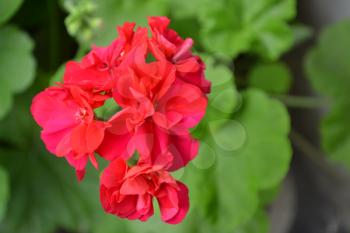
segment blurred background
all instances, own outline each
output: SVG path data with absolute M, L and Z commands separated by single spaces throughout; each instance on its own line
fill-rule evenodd
M 350 44 L 350 0 L 215 0 L 56 0 L 0 0 L 0 233 L 210 233 L 350 233 Z M 40 129 L 32 119 L 29 109 L 33 95 L 61 80 L 65 62 L 79 59 L 88 52 L 91 45 L 108 45 L 117 35 L 115 27 L 129 20 L 145 27 L 149 15 L 167 15 L 172 21 L 171 26 L 183 37 L 192 37 L 195 41 L 195 51 L 203 57 L 207 67 L 206 76 L 212 81 L 213 89 L 209 97 L 210 105 L 204 122 L 192 132 L 201 142 L 200 154 L 189 166 L 174 175 L 190 188 L 191 210 L 185 221 L 178 226 L 167 226 L 159 221 L 159 212 L 147 223 L 122 220 L 104 213 L 99 202 L 99 172 L 90 167 L 85 180 L 78 184 L 73 170 L 64 161 L 48 153 L 40 139 Z M 101 168 L 105 165 L 101 159 Z

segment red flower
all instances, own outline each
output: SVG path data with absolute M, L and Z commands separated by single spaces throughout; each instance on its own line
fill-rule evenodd
M 113 116 L 109 121 L 111 126 L 106 133 L 105 139 L 99 148 L 98 153 L 106 159 L 111 160 L 120 157 L 127 159 L 131 157 L 136 149 L 140 154 L 142 160 L 152 164 L 158 161 L 173 161 L 168 170 L 175 170 L 184 166 L 196 156 L 198 149 L 198 142 L 190 137 L 188 129 L 196 126 L 203 116 L 207 105 L 207 98 L 197 87 L 179 80 L 175 80 L 175 70 L 173 65 L 165 60 L 153 62 L 148 64 L 145 63 L 145 48 L 140 47 L 131 54 L 129 59 L 134 59 L 134 62 L 127 62 L 136 65 L 131 67 L 129 66 L 120 73 L 114 92 L 115 99 L 124 109 Z
M 168 28 L 170 21 L 165 17 L 149 17 L 149 23 L 153 38 L 148 38 L 147 28 L 138 28 L 134 31 L 135 23 L 127 23 L 117 28 L 119 37 L 106 47 L 95 47 L 79 62 L 72 61 L 67 63 L 63 83 L 56 87 L 51 87 L 38 94 L 33 100 L 31 111 L 36 121 L 42 128 L 41 137 L 49 151 L 59 157 L 64 157 L 75 170 L 79 180 L 83 178 L 88 159 L 97 169 L 98 165 L 94 156 L 95 152 L 111 162 L 102 174 L 100 189 L 100 198 L 105 211 L 123 218 L 145 220 L 153 215 L 153 197 L 158 200 L 162 221 L 172 224 L 176 224 L 182 221 L 189 209 L 188 191 L 185 185 L 171 177 L 170 172 L 186 166 L 198 153 L 199 142 L 190 135 L 189 129 L 195 127 L 204 116 L 208 101 L 206 95 L 210 90 L 210 82 L 205 79 L 204 74 L 205 66 L 199 57 L 192 54 L 191 50 L 193 42 L 190 38 L 184 40 L 173 30 Z M 95 118 L 94 110 L 104 104 L 105 100 L 112 97 L 121 108 L 106 123 Z M 126 161 L 136 153 L 140 154 L 137 165 L 129 167 Z M 147 61 L 153 58 L 148 55 L 153 55 L 156 61 Z
M 135 23 L 126 23 L 121 27 L 117 28 L 119 35 L 120 36 L 108 46 L 104 47 L 100 47 L 94 46 L 92 50 L 79 62 L 71 61 L 67 63 L 64 76 L 64 83 L 69 84 L 78 85 L 83 88 L 88 90 L 92 90 L 96 92 L 105 91 L 110 92 L 115 85 L 116 73 L 119 65 L 122 61 L 129 51 L 143 43 L 147 42 L 147 28 L 138 28 L 136 32 L 134 32 Z
M 163 170 L 159 165 L 153 166 L 146 164 L 137 165 L 129 168 L 123 159 L 117 159 L 112 162 L 104 171 L 101 177 L 100 192 L 100 197 L 102 205 L 105 211 L 120 217 L 132 220 L 138 219 L 142 221 L 145 221 L 154 214 L 153 205 L 153 198 L 155 197 L 159 204 L 161 215 L 161 219 L 165 222 L 172 224 L 176 224 L 181 222 L 187 214 L 189 207 L 188 189 L 185 185 L 171 177 L 169 173 Z
M 209 93 L 211 85 L 209 81 L 205 79 L 204 70 L 205 66 L 199 56 L 194 56 L 191 52 L 193 41 L 191 38 L 183 39 L 178 35 L 176 31 L 168 28 L 170 21 L 167 17 L 149 17 L 148 19 L 152 34 L 152 37 L 149 41 L 150 49 L 155 58 L 159 60 L 166 59 L 175 64 L 177 73 L 177 77 L 184 81 L 197 86 L 205 93 Z
M 98 166 L 94 156 L 94 152 L 103 140 L 105 130 L 109 124 L 94 119 L 93 108 L 101 105 L 106 97 L 97 94 L 91 95 L 76 86 L 65 85 L 60 87 L 51 87 L 38 94 L 33 100 L 31 108 L 32 115 L 36 121 L 43 129 L 41 133 L 41 137 L 49 151 L 59 157 L 65 157 L 71 166 L 76 169 L 78 179 L 81 180 L 85 173 L 85 167 L 89 157 L 93 165 L 96 167 Z

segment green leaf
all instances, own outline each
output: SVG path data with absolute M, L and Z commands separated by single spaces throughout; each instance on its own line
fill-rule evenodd
M 106 100 L 103 106 L 100 107 L 95 110 L 96 117 L 100 119 L 106 120 L 106 121 L 111 118 L 114 114 L 118 112 L 120 109 L 119 105 L 117 104 L 113 98 L 109 98 L 111 99 Z
M 348 45 L 350 38 L 350 21 L 344 21 L 326 29 L 320 36 L 317 46 L 310 51 L 307 56 L 305 66 L 307 75 L 310 80 L 313 87 L 321 94 L 331 99 L 331 107 L 328 113 L 322 122 L 321 129 L 322 143 L 325 150 L 331 158 L 345 165 L 350 168 L 350 158 L 349 154 L 350 146 L 350 130 L 348 122 L 350 115 L 348 110 L 350 106 L 350 95 L 349 91 L 350 83 L 350 50 Z
M 35 61 L 32 53 L 33 47 L 33 43 L 27 34 L 21 31 L 17 28 L 13 26 L 6 26 L 1 28 L 0 29 L 0 61 L 1 59 L 0 68 L 0 87 L 1 91 L 0 96 L 0 119 L 4 116 L 11 106 L 13 94 L 20 92 L 27 88 L 32 82 L 34 78 L 35 66 Z
M 21 5 L 23 1 L 24 0 L 2 0 L 0 3 L 0 25 L 6 22 L 10 17 L 14 15 Z
M 54 85 L 59 82 L 63 82 L 63 78 L 65 70 L 65 65 L 66 65 L 65 63 L 63 64 L 58 68 L 54 74 L 50 79 L 50 85 Z
M 257 211 L 257 212 L 251 220 L 247 223 L 235 230 L 234 233 L 267 233 L 269 229 L 268 219 L 264 210 L 261 209 Z
M 227 67 L 223 65 L 219 64 L 215 64 L 214 58 L 210 56 L 205 54 L 201 54 L 201 58 L 202 57 L 206 65 L 206 77 L 211 83 L 211 92 L 209 98 L 210 106 L 215 109 L 222 113 L 229 114 L 233 112 L 237 104 L 238 94 L 234 83 L 234 79 L 232 71 Z
M 35 61 L 33 56 L 31 53 L 33 49 L 33 43 L 30 37 L 24 32 L 13 26 L 7 26 L 0 29 L 0 60 L 2 61 L 0 64 L 0 69 L 1 85 L 5 85 L 9 88 L 14 92 L 20 92 L 27 88 L 32 82 L 34 77 L 35 67 Z
M 4 143 L 4 145 L 10 145 L 11 147 L 19 149 L 20 148 L 24 150 L 32 146 L 33 132 L 35 125 L 34 121 L 30 112 L 30 107 L 29 107 L 31 99 L 33 98 L 33 94 L 28 94 L 26 93 L 16 97 L 14 103 L 16 107 L 11 109 L 11 111 L 0 122 L 0 142 Z
M 22 233 L 32 232 L 41 233 L 50 233 L 58 227 L 62 227 L 82 231 L 88 230 L 94 219 L 94 213 L 103 209 L 97 208 L 98 194 L 98 187 L 97 176 L 88 178 L 78 185 L 73 169 L 62 159 L 55 158 L 55 156 L 44 152 L 42 147 L 40 151 L 32 150 L 26 152 L 20 151 L 12 151 L 7 154 L 0 154 L 3 163 L 10 173 L 11 179 L 11 196 L 8 207 L 8 211 L 3 222 L 2 228 L 2 232 L 7 233 L 17 232 Z
M 67 10 L 69 14 L 65 20 L 65 24 L 68 32 L 71 36 L 75 37 L 81 45 L 88 46 L 91 41 L 96 33 L 97 29 L 101 26 L 101 19 L 95 16 L 97 5 L 95 1 L 89 0 L 72 1 L 70 0 L 62 0 L 63 7 Z
M 119 1 L 111 0 L 106 0 L 98 3 L 96 11 L 96 16 L 102 20 L 102 27 L 98 31 L 96 36 L 92 41 L 98 45 L 106 45 L 110 42 L 117 37 L 116 26 L 120 26 L 126 22 L 136 22 L 139 27 L 141 25 L 146 26 L 147 22 L 147 16 L 158 15 L 165 15 L 167 10 L 167 5 L 166 1 L 162 0 L 123 0 Z
M 9 196 L 9 182 L 8 178 L 7 173 L 1 166 L 0 169 L 0 220 L 2 220 L 6 209 Z
M 278 94 L 282 94 L 288 92 L 290 88 L 292 80 L 291 74 L 287 66 L 282 63 L 270 63 L 266 64 L 261 64 L 254 67 L 251 71 L 249 75 L 249 86 L 261 89 L 267 92 Z
M 8 88 L 8 87 L 4 85 L 2 86 L 0 85 L 0 120 L 4 117 L 7 112 L 11 109 L 12 103 L 12 94 Z
M 234 151 L 242 147 L 243 145 L 246 141 L 247 133 L 245 127 L 239 121 L 233 120 L 221 119 L 223 120 L 218 120 L 212 121 L 209 123 L 209 127 L 216 146 L 225 151 L 230 151 L 228 152 Z
M 311 27 L 301 24 L 294 24 L 296 25 L 292 25 L 293 32 L 294 36 L 294 46 L 298 45 L 309 39 L 313 36 L 314 32 Z
M 131 232 L 144 233 L 175 233 L 179 232 L 184 233 L 190 233 L 194 232 L 189 229 L 190 228 L 191 220 L 186 218 L 181 224 L 175 225 L 170 225 L 165 223 L 161 221 L 160 216 L 159 214 L 155 214 L 155 216 L 154 216 L 146 222 L 141 222 L 137 221 L 133 222 L 128 222 L 128 225 L 131 230 Z M 155 207 L 158 208 L 157 204 Z
M 0 162 L 8 172 L 11 178 L 10 185 L 11 195 L 9 200 L 6 214 L 0 227 L 0 231 L 6 233 L 25 233 L 29 232 L 44 233 L 51 233 L 59 227 L 69 229 L 80 232 L 84 232 L 88 231 L 96 218 L 95 214 L 104 212 L 99 204 L 98 183 L 98 173 L 93 169 L 88 169 L 86 178 L 82 182 L 78 183 L 74 170 L 68 164 L 65 160 L 48 153 L 40 139 L 39 127 L 33 125 L 34 123 L 28 111 L 32 96 L 24 95 L 15 102 L 16 107 L 11 111 L 11 116 L 0 123 L 0 132 L 10 132 L 14 136 L 8 137 L 0 135 L 1 141 L 6 143 L 0 149 Z
M 215 61 L 213 57 L 206 54 L 199 54 L 202 58 L 206 65 L 205 73 L 206 75 L 206 79 L 207 79 L 211 82 L 213 91 L 214 90 L 218 89 L 222 89 L 220 87 L 227 85 L 229 83 L 233 83 L 228 85 L 235 87 L 234 86 L 234 82 L 233 84 L 234 79 L 232 71 L 227 67 L 223 65 L 217 64 L 215 64 Z
M 233 143 L 242 146 L 233 148 L 229 151 L 216 142 L 219 150 L 218 154 L 217 175 L 219 206 L 219 224 L 229 230 L 249 220 L 256 210 L 258 203 L 258 191 L 271 188 L 279 184 L 288 170 L 291 154 L 291 149 L 288 137 L 290 126 L 288 114 L 284 106 L 279 102 L 268 97 L 260 91 L 252 89 L 243 94 L 243 102 L 242 111 L 238 113 L 234 117 L 234 121 L 228 121 L 215 131 L 211 131 L 214 138 L 221 134 L 226 136 Z M 242 142 L 235 142 L 240 140 L 234 135 L 241 131 L 244 129 L 245 133 L 239 133 L 243 137 Z M 242 126 L 227 130 L 233 122 Z
M 191 2 L 192 7 L 188 7 L 188 1 L 180 1 L 177 3 L 178 7 L 173 9 L 175 16 L 182 17 L 192 15 L 197 15 L 202 25 L 201 36 L 205 48 L 211 52 L 228 59 L 234 57 L 243 52 L 254 52 L 265 58 L 272 59 L 276 59 L 293 44 L 293 32 L 286 22 L 295 17 L 295 0 L 230 0 L 226 1 L 222 0 L 217 1 L 206 3 L 199 1 Z M 178 12 L 182 12 L 186 12 L 184 16 Z
M 261 91 L 253 89 L 243 92 L 243 101 L 239 112 L 235 113 L 231 119 L 210 120 L 206 119 L 209 131 L 200 134 L 201 148 L 198 157 L 186 169 L 184 181 L 188 184 L 190 190 L 191 202 L 194 208 L 199 210 L 213 230 L 208 232 L 230 232 L 234 230 L 243 229 L 243 225 L 248 224 L 260 205 L 266 204 L 266 198 L 261 199 L 261 192 L 267 190 L 273 190 L 282 180 L 288 170 L 291 157 L 291 147 L 288 138 L 290 127 L 289 117 L 286 108 L 278 101 L 269 97 Z M 212 161 L 207 164 L 198 162 L 202 160 Z
M 268 97 L 263 93 L 256 90 L 250 90 L 244 93 L 245 101 L 242 112 L 238 113 L 236 120 L 241 122 L 247 133 L 247 138 L 246 142 L 242 148 L 234 153 L 235 154 L 245 157 L 251 161 L 247 164 L 259 188 L 264 189 L 270 188 L 278 184 L 287 172 L 291 156 L 291 146 L 288 136 L 290 129 L 290 121 L 288 112 L 284 105 L 278 101 Z
M 91 232 L 94 233 L 130 233 L 132 232 L 128 229 L 127 222 L 128 220 L 121 219 L 116 216 L 108 214 L 104 212 L 100 214 L 99 215 L 96 222 L 93 227 Z
M 326 29 L 319 38 L 317 46 L 310 51 L 307 57 L 305 66 L 307 74 L 314 88 L 321 93 L 332 98 L 336 101 L 340 97 L 348 96 L 350 84 L 350 56 L 349 49 L 347 49 L 350 38 L 350 21 L 344 21 Z

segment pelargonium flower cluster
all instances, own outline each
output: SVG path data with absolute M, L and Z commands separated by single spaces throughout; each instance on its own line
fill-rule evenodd
M 145 220 L 153 215 L 153 198 L 158 201 L 162 220 L 167 223 L 174 224 L 181 222 L 189 209 L 188 188 L 182 183 L 174 179 L 170 173 L 187 165 L 198 153 L 199 142 L 190 135 L 189 129 L 197 125 L 204 115 L 207 107 L 207 95 L 210 91 L 210 82 L 205 79 L 204 72 L 205 66 L 200 57 L 193 55 L 191 51 L 193 40 L 189 38 L 183 39 L 173 30 L 168 28 L 170 21 L 165 17 L 148 17 L 151 35 L 148 37 L 148 29 L 139 27 L 135 30 L 135 23 L 127 23 L 117 28 L 119 36 L 107 47 L 95 47 L 79 62 L 71 61 L 67 63 L 62 83 L 44 90 L 33 99 L 31 110 L 33 117 L 42 128 L 41 137 L 47 149 L 58 157 L 64 157 L 75 170 L 79 180 L 83 180 L 86 165 L 89 161 L 98 169 L 98 164 L 95 154 L 111 162 L 103 172 L 100 182 L 100 200 L 105 211 L 123 218 Z M 94 110 L 104 105 L 106 99 L 113 99 L 120 108 L 107 122 L 97 118 Z M 129 166 L 128 161 L 138 155 L 137 165 Z

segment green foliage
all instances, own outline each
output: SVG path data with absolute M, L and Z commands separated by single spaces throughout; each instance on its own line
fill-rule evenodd
M 6 126 L 14 126 L 12 134 L 1 134 L 0 139 L 8 145 L 0 150 L 0 161 L 3 167 L 8 171 L 11 178 L 11 193 L 6 214 L 4 219 L 0 227 L 1 232 L 8 233 L 16 232 L 21 233 L 33 232 L 38 233 L 50 233 L 59 227 L 76 230 L 84 232 L 90 229 L 95 217 L 96 211 L 102 211 L 99 206 L 98 199 L 98 177 L 97 172 L 92 170 L 88 172 L 88 177 L 79 185 L 74 173 L 74 169 L 70 168 L 64 159 L 59 159 L 47 152 L 42 142 L 40 141 L 38 127 L 34 126 L 27 109 L 30 103 L 32 95 L 27 95 L 16 100 L 16 108 L 13 109 L 9 116 L 0 123 L 0 129 L 6 128 Z M 2 193 L 0 190 L 0 197 L 2 201 Z M 0 130 L 1 133 L 5 131 Z
M 223 114 L 229 114 L 233 112 L 237 104 L 238 98 L 238 94 L 234 82 L 234 78 L 232 73 L 225 65 L 215 64 L 213 57 L 208 56 L 204 56 L 204 60 L 206 64 L 206 78 L 211 81 L 212 85 L 211 92 L 209 96 L 210 102 L 210 106 Z
M 288 140 L 289 124 L 289 118 L 285 107 L 277 101 L 266 96 L 263 92 L 252 89 L 243 93 L 243 105 L 240 111 L 234 114 L 233 119 L 209 122 L 210 129 L 204 133 L 205 137 L 201 139 L 201 147 L 198 157 L 185 168 L 185 172 L 181 178 L 190 188 L 191 210 L 185 221 L 177 226 L 170 226 L 163 223 L 159 220 L 159 216 L 155 216 L 146 223 L 136 222 L 126 222 L 126 226 L 112 217 L 106 215 L 102 225 L 98 224 L 95 232 L 113 232 L 119 228 L 128 233 L 136 232 L 141 233 L 171 233 L 175 232 L 192 233 L 226 232 L 249 233 L 258 233 L 267 232 L 268 224 L 264 212 L 258 207 L 267 203 L 266 198 L 260 199 L 260 192 L 266 190 L 275 190 L 288 170 L 291 153 L 290 144 Z M 227 141 L 228 148 L 223 147 L 222 142 L 215 139 L 219 137 Z M 231 148 L 229 141 L 236 146 Z
M 12 15 L 16 13 L 16 12 L 22 4 L 23 0 L 2 0 L 0 3 L 0 25 L 4 23 L 9 19 L 10 19 Z
M 6 26 L 1 28 L 0 29 L 0 78 L 0 106 L 1 104 L 0 113 L 0 119 L 10 110 L 13 94 L 20 92 L 27 88 L 33 81 L 35 70 L 35 61 L 32 54 L 33 46 L 33 42 L 26 33 L 13 26 Z
M 100 107 L 95 110 L 96 117 L 100 119 L 107 120 L 111 118 L 114 114 L 120 110 L 120 108 L 113 98 L 106 100 L 103 106 Z
M 166 15 L 167 5 L 164 0 L 123 0 L 119 1 L 111 0 L 106 0 L 104 1 L 99 1 L 97 5 L 96 16 L 102 19 L 102 25 L 100 29 L 97 33 L 96 38 L 92 41 L 98 45 L 105 45 L 111 42 L 117 35 L 116 30 L 116 25 L 121 25 L 125 22 L 135 22 L 139 25 L 146 25 L 147 20 L 147 16 L 156 15 Z
M 64 8 L 69 12 L 69 16 L 66 18 L 65 23 L 69 34 L 77 38 L 80 43 L 85 46 L 89 44 L 93 38 L 96 33 L 96 31 L 101 25 L 101 19 L 95 16 L 95 13 L 97 5 L 93 1 L 89 0 L 82 0 L 78 1 L 74 0 L 64 0 L 63 3 Z
M 349 154 L 350 148 L 350 130 L 348 122 L 350 118 L 349 110 L 350 104 L 349 98 L 350 96 L 349 90 L 350 84 L 350 51 L 349 47 L 350 35 L 350 21 L 344 21 L 330 27 L 322 33 L 316 47 L 311 50 L 308 55 L 306 61 L 306 71 L 313 87 L 321 94 L 331 99 L 331 107 L 328 113 L 324 119 L 321 126 L 322 141 L 325 149 L 333 159 L 342 163 L 350 168 L 350 158 Z
M 206 49 L 213 53 L 227 58 L 234 57 L 241 53 L 248 52 L 256 53 L 265 58 L 272 59 L 278 58 L 280 54 L 289 49 L 293 42 L 293 32 L 286 22 L 295 16 L 295 0 L 233 0 L 205 1 L 192 1 L 190 5 L 186 0 L 180 0 L 175 3 L 174 11 L 175 16 L 182 17 L 197 17 L 201 23 L 201 35 L 202 41 Z
M 200 37 L 198 43 L 204 46 L 207 51 L 227 59 L 234 57 L 242 53 L 249 52 L 255 53 L 265 58 L 274 60 L 278 58 L 281 54 L 289 49 L 294 43 L 294 30 L 287 24 L 295 15 L 295 0 L 219 0 L 214 2 L 207 0 L 203 1 L 195 0 L 190 2 L 183 0 L 176 1 L 170 0 L 125 0 L 119 1 L 108 0 L 98 2 L 94 11 L 95 20 L 83 20 L 83 16 L 91 15 L 90 11 L 84 15 L 76 13 L 84 10 L 77 10 L 71 13 L 66 22 L 68 29 L 73 28 L 75 32 L 82 25 L 89 25 L 91 21 L 100 23 L 93 23 L 94 28 L 100 25 L 100 29 L 87 32 L 92 38 L 91 42 L 100 45 L 105 45 L 111 41 L 116 35 L 115 29 L 116 25 L 120 25 L 127 21 L 135 22 L 139 25 L 146 25 L 146 16 L 155 15 L 171 15 L 174 20 L 182 20 L 187 22 L 181 25 L 174 23 L 175 28 L 181 32 L 185 26 L 187 35 L 183 36 L 194 36 L 197 40 L 197 32 Z M 84 5 L 91 5 L 92 0 L 84 0 Z M 79 40 L 77 33 L 71 33 Z M 71 0 L 66 0 L 63 2 L 71 2 Z
M 225 152 L 219 147 L 218 160 L 217 176 L 219 203 L 220 208 L 218 212 L 220 215 L 218 219 L 222 222 L 222 226 L 228 226 L 232 229 L 236 226 L 245 222 L 255 213 L 257 206 L 259 202 L 257 194 L 259 190 L 269 189 L 277 185 L 287 172 L 291 155 L 291 150 L 288 138 L 289 126 L 289 119 L 288 114 L 284 106 L 277 101 L 269 98 L 261 92 L 256 90 L 250 90 L 244 93 L 242 110 L 235 115 L 233 119 L 242 125 L 246 133 L 241 135 L 245 137 L 244 143 L 241 143 L 241 147 L 235 148 L 229 152 Z M 222 126 L 218 131 L 212 132 L 214 139 L 216 134 L 219 134 L 222 130 L 226 131 L 227 138 L 235 139 L 234 134 L 236 133 L 234 129 L 230 131 L 226 130 L 228 124 L 233 124 L 229 122 Z M 237 128 L 239 132 L 243 129 Z
M 29 108 L 33 92 L 17 97 L 11 112 L 0 123 L 0 163 L 5 170 L 0 169 L 0 213 L 7 206 L 4 219 L 0 226 L 0 231 L 6 233 L 21 232 L 51 233 L 60 228 L 86 233 L 135 233 L 209 233 L 213 232 L 228 233 L 264 233 L 268 231 L 268 223 L 264 208 L 272 199 L 274 193 L 288 169 L 291 153 L 288 135 L 290 124 L 287 111 L 281 103 L 267 96 L 264 92 L 277 94 L 287 92 L 292 81 L 287 67 L 275 60 L 293 44 L 305 38 L 307 34 L 303 27 L 290 27 L 287 22 L 295 16 L 295 0 L 194 0 L 190 2 L 182 0 L 107 0 L 103 1 L 85 0 L 60 0 L 68 15 L 65 22 L 67 30 L 79 43 L 78 60 L 90 44 L 107 45 L 117 36 L 115 28 L 129 20 L 145 27 L 148 15 L 169 15 L 172 20 L 172 26 L 184 37 L 194 37 L 196 49 L 203 55 L 206 66 L 206 76 L 212 83 L 207 114 L 204 120 L 193 132 L 201 140 L 199 156 L 185 168 L 183 173 L 175 174 L 190 187 L 191 211 L 182 224 L 171 226 L 161 223 L 158 211 L 148 223 L 121 220 L 114 216 L 105 214 L 100 206 L 98 196 L 98 172 L 91 170 L 84 181 L 78 185 L 72 168 L 62 159 L 58 159 L 48 153 L 40 140 L 38 128 L 31 117 Z M 5 26 L 0 29 L 0 118 L 11 109 L 14 95 L 26 89 L 33 81 L 35 62 L 32 55 L 33 43 L 25 33 L 12 26 Z M 241 54 L 258 55 L 258 65 L 249 70 L 248 88 L 244 90 L 237 84 L 233 73 L 232 60 Z M 95 112 L 100 119 L 107 119 L 119 109 L 112 99 Z M 53 76 L 51 84 L 62 80 L 64 63 Z M 8 170 L 11 196 L 6 203 L 6 176 L 1 174 Z M 4 0 L 6 4 L 15 5 L 17 1 Z M 0 3 L 0 23 L 4 22 L 1 13 L 3 9 Z M 273 61 L 266 64 L 265 58 Z M 9 8 L 5 12 L 13 14 Z
M 266 215 L 264 212 L 264 211 L 259 210 L 249 222 L 241 227 L 234 231 L 234 233 L 267 233 L 269 228 L 268 220 Z
M 0 168 L 0 220 L 2 220 L 6 209 L 9 196 L 9 182 L 7 173 L 1 166 Z
M 292 25 L 292 26 L 294 38 L 294 44 L 295 46 L 298 45 L 306 40 L 311 38 L 313 34 L 313 30 L 309 27 L 305 25 L 301 24 L 296 24 Z
M 291 85 L 292 77 L 290 72 L 287 66 L 282 63 L 270 63 L 266 64 L 260 64 L 254 67 L 251 71 L 249 77 L 249 86 L 259 88 L 267 92 L 277 94 L 282 94 L 288 92 Z
M 50 85 L 55 85 L 55 84 L 63 81 L 63 77 L 65 69 L 65 65 L 66 65 L 65 63 L 61 65 L 50 79 Z

